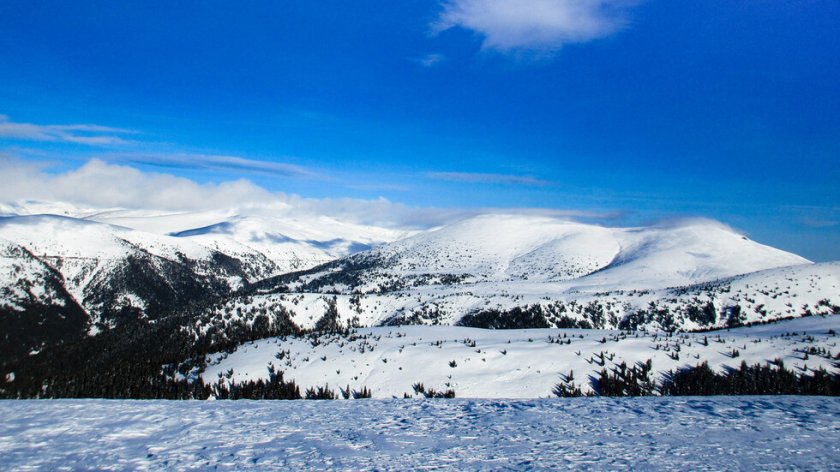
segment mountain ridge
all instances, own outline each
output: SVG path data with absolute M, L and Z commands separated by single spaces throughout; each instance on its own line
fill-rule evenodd
M 223 326 L 254 323 L 258 312 L 283 312 L 300 328 L 313 328 L 336 307 L 331 325 L 446 324 L 485 327 L 593 326 L 668 329 L 697 329 L 830 309 L 840 298 L 837 264 L 813 264 L 803 258 L 752 241 L 722 224 L 701 219 L 653 227 L 613 228 L 544 216 L 505 214 L 481 215 L 418 233 L 349 225 L 327 218 L 320 227 L 304 228 L 308 221 L 266 216 L 243 216 L 229 210 L 198 214 L 112 209 L 98 212 L 89 209 L 62 215 L 17 215 L 0 218 L 0 238 L 25 250 L 29 260 L 18 250 L 19 266 L 31 265 L 31 280 L 20 285 L 20 274 L 8 266 L 0 286 L 5 287 L 5 311 L 25 311 L 51 305 L 49 298 L 11 294 L 40 284 L 60 285 L 88 317 L 81 332 L 94 334 L 126 319 L 150 319 L 198 305 L 209 305 L 200 323 Z M 774 290 L 785 277 L 820 280 L 810 292 L 796 293 L 803 303 L 777 304 L 780 295 L 763 304 L 748 302 L 759 296 L 727 297 L 703 284 L 725 283 L 744 291 L 754 291 L 736 277 L 770 270 L 763 283 Z M 326 262 L 310 258 L 298 264 L 278 265 L 278 253 L 293 260 L 297 246 L 319 251 Z M 55 307 L 67 306 L 65 296 L 53 290 Z M 693 300 L 678 294 L 677 286 L 694 292 Z M 352 252 L 353 244 L 372 245 L 366 251 Z M 29 343 L 17 351 L 38 350 L 40 345 Z M 133 221 L 157 233 L 130 228 Z M 735 305 L 750 313 L 732 315 Z M 696 309 L 715 312 L 698 318 Z M 188 224 L 217 222 L 185 229 Z

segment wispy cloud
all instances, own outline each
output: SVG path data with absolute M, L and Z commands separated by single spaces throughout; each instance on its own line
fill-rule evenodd
M 221 171 L 233 171 L 268 174 L 297 178 L 315 178 L 317 174 L 300 166 L 289 163 L 249 159 L 233 156 L 185 153 L 122 153 L 100 156 L 106 160 L 134 164 L 158 166 L 168 168 L 191 169 L 201 169 Z
M 348 198 L 324 199 L 317 199 L 294 196 L 284 196 L 284 201 L 288 206 L 288 212 L 292 214 L 310 215 L 324 215 L 351 222 L 387 227 L 407 229 L 425 229 L 440 226 L 480 215 L 491 214 L 509 214 L 542 216 L 566 220 L 587 220 L 599 222 L 616 221 L 624 216 L 622 212 L 534 208 L 495 208 L 491 207 L 465 208 L 415 207 L 381 198 L 369 200 Z
M 131 142 L 122 136 L 135 133 L 136 131 L 93 124 L 64 124 L 60 125 L 50 124 L 46 125 L 11 121 L 7 115 L 0 115 L 0 138 L 5 138 L 32 141 L 73 143 L 95 146 L 123 145 Z
M 430 53 L 416 60 L 421 66 L 429 68 L 439 65 L 446 60 L 446 56 L 442 54 L 436 53 Z
M 407 192 L 414 190 L 416 190 L 416 188 L 410 185 L 398 183 L 376 182 L 378 183 L 372 183 L 346 184 L 347 188 L 360 190 L 373 191 L 384 191 Z
M 632 0 L 444 0 L 442 11 L 431 27 L 435 33 L 457 27 L 473 31 L 483 37 L 482 48 L 486 50 L 496 50 L 501 52 L 532 51 L 551 53 L 568 44 L 586 42 L 612 35 L 627 25 L 627 13 L 629 8 L 639 2 Z
M 504 174 L 486 173 L 452 172 L 430 172 L 425 175 L 431 179 L 441 180 L 474 183 L 501 184 L 535 186 L 540 186 L 551 185 L 552 182 L 531 176 L 525 176 Z
M 815 229 L 824 229 L 840 227 L 840 207 L 834 206 L 808 205 L 784 205 L 779 210 L 790 214 L 804 227 Z
M 840 219 L 820 219 L 807 217 L 802 220 L 803 225 L 810 228 L 831 228 L 840 226 Z

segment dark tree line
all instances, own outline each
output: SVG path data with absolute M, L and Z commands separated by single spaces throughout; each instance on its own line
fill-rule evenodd
M 363 386 L 361 390 L 350 389 L 349 384 L 344 388 L 339 388 L 341 394 L 344 399 L 348 399 L 352 397 L 353 399 L 370 398 L 372 397 L 372 391 L 365 386 Z
M 241 399 L 264 400 L 290 400 L 301 399 L 300 389 L 294 381 L 284 381 L 283 372 L 275 371 L 272 366 L 269 370 L 269 377 L 268 381 L 261 379 L 254 381 L 253 380 L 239 383 L 233 382 L 227 385 L 220 379 L 218 383 L 212 387 L 213 394 L 218 399 L 227 399 L 234 400 Z
M 751 366 L 744 362 L 737 369 L 730 368 L 718 373 L 711 369 L 706 361 L 693 367 L 666 372 L 660 381 L 656 381 L 652 374 L 652 366 L 649 360 L 629 367 L 623 363 L 612 369 L 602 369 L 597 377 L 589 377 L 593 392 L 585 394 L 575 382 L 573 374 L 561 375 L 561 382 L 554 387 L 553 392 L 557 397 L 578 397 L 587 395 L 620 397 L 657 395 L 670 396 L 751 395 L 813 395 L 840 396 L 840 375 L 830 373 L 821 368 L 810 373 L 799 373 L 787 368 L 780 359 L 765 365 L 756 364 Z
M 532 305 L 534 306 L 518 307 L 503 311 L 496 309 L 486 309 L 478 312 L 468 313 L 461 318 L 457 324 L 461 326 L 489 329 L 519 329 L 542 328 L 549 328 L 550 326 L 546 318 L 540 305 Z
M 660 393 L 664 395 L 817 395 L 840 396 L 840 376 L 832 374 L 821 368 L 809 374 L 800 373 L 787 369 L 781 361 L 776 361 L 776 365 L 757 365 L 749 366 L 743 361 L 738 369 L 730 369 L 722 373 L 715 373 L 705 362 L 693 368 L 668 372 L 660 388 Z
M 449 387 L 448 389 L 439 391 L 433 388 L 425 387 L 423 383 L 416 383 L 412 385 L 412 388 L 416 394 L 422 395 L 426 398 L 455 398 L 455 391 Z M 408 396 L 406 393 L 406 399 Z
M 0 398 L 160 398 L 164 399 L 207 398 L 211 389 L 194 373 L 201 370 L 208 354 L 231 350 L 245 342 L 275 336 L 301 334 L 286 312 L 279 312 L 264 320 L 259 316 L 250 323 L 244 320 L 236 320 L 223 325 L 214 325 L 204 332 L 194 328 L 203 325 L 199 314 L 185 314 L 163 317 L 156 320 L 128 320 L 98 334 L 61 345 L 46 348 L 37 354 L 18 359 L 3 366 L 5 380 L 0 376 Z
M 583 308 L 584 319 L 578 319 L 568 316 L 565 306 L 556 304 L 544 306 L 540 304 L 527 305 L 523 307 L 515 307 L 505 310 L 490 308 L 465 314 L 456 324 L 460 326 L 488 329 L 525 329 L 548 328 L 577 329 L 589 329 L 603 327 L 605 318 L 604 307 L 596 302 Z
M 109 398 L 142 399 L 207 399 L 212 395 L 220 399 L 334 399 L 338 397 L 329 386 L 309 388 L 303 395 L 294 381 L 284 379 L 282 372 L 269 368 L 269 379 L 240 382 L 219 380 L 209 384 L 197 373 L 204 368 L 206 357 L 210 354 L 232 350 L 244 343 L 275 336 L 302 336 L 308 333 L 293 324 L 290 314 L 283 309 L 270 313 L 218 323 L 208 323 L 205 307 L 197 307 L 190 313 L 163 317 L 156 320 L 128 320 L 99 334 L 45 349 L 37 354 L 19 359 L 4 365 L 4 375 L 0 377 L 0 398 Z M 330 314 L 319 327 L 319 333 L 350 333 L 339 325 L 334 300 L 329 300 Z M 371 389 L 349 390 L 346 397 L 369 398 L 372 394 Z

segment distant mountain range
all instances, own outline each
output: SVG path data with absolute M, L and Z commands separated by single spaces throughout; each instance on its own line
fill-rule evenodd
M 274 323 L 278 312 L 297 328 L 425 324 L 458 325 L 491 328 L 575 327 L 611 328 L 700 329 L 837 311 L 840 304 L 840 262 L 814 264 L 799 256 L 759 244 L 713 221 L 694 220 L 662 227 L 610 228 L 539 216 L 483 215 L 432 230 L 417 232 L 353 224 L 326 217 L 292 217 L 242 210 L 171 212 L 113 209 L 85 209 L 51 202 L 24 202 L 0 206 L 0 286 L 0 323 L 3 356 L 19 357 L 112 328 L 127 321 L 152 323 L 164 316 L 194 313 L 185 323 L 199 332 L 232 324 Z

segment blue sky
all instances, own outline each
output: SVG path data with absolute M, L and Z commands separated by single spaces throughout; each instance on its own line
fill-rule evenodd
M 594 214 L 607 224 L 641 224 L 669 218 L 701 216 L 722 220 L 758 240 L 818 260 L 840 260 L 840 8 L 836 1 L 518 0 L 255 2 L 29 2 L 13 0 L 0 3 L 0 116 L 0 153 L 9 158 L 40 163 L 56 174 L 78 168 L 93 158 L 150 172 L 165 172 L 204 183 L 245 178 L 268 190 L 314 198 L 386 199 L 410 206 L 444 208 L 543 208 Z

